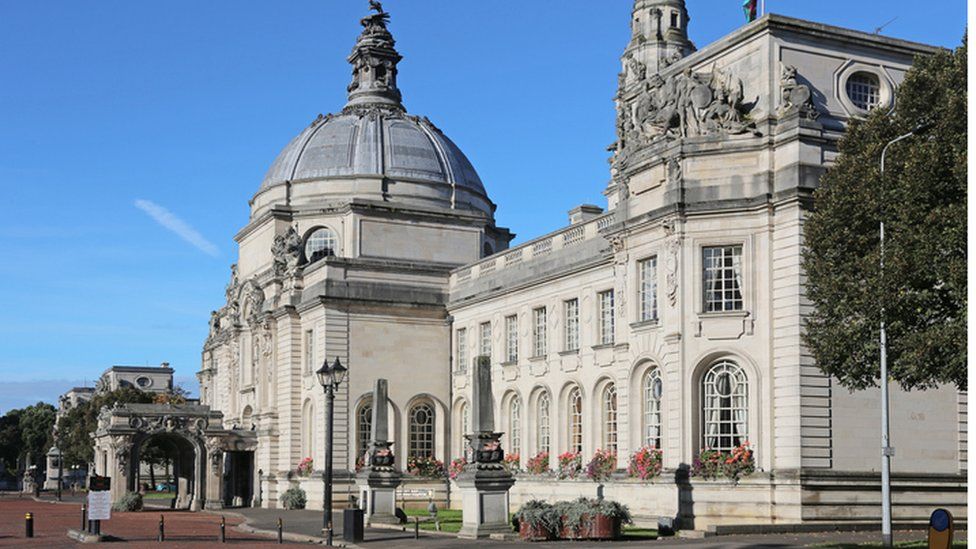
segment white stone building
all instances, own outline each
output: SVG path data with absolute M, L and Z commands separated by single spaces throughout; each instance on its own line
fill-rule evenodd
M 478 356 L 491 356 L 497 413 L 507 451 L 520 454 L 521 465 L 538 452 L 580 451 L 586 461 L 598 449 L 614 450 L 623 469 L 632 453 L 645 445 L 662 449 L 665 474 L 648 484 L 622 478 L 606 483 L 605 494 L 629 504 L 639 517 L 673 517 L 694 528 L 731 523 L 789 523 L 867 519 L 880 514 L 878 391 L 850 393 L 822 374 L 801 343 L 802 322 L 810 307 L 804 295 L 801 261 L 804 222 L 820 177 L 833 160 L 847 120 L 889 106 L 914 56 L 936 51 L 929 46 L 773 15 L 760 19 L 697 51 L 687 37 L 689 18 L 683 0 L 636 0 L 619 80 L 618 130 L 605 209 L 587 204 L 571 211 L 568 227 L 509 249 L 512 234 L 494 224 L 494 205 L 465 155 L 427 119 L 406 114 L 396 82 L 398 55 L 383 12 L 363 19 L 364 30 L 349 58 L 354 73 L 347 104 L 339 114 L 316 118 L 278 156 L 252 200 L 250 222 L 237 235 L 240 251 L 222 310 L 214 312 L 200 372 L 201 402 L 223 412 L 226 424 L 257 431 L 256 476 L 265 505 L 273 506 L 287 486 L 300 484 L 321 507 L 321 480 L 292 474 L 302 457 L 322 468 L 324 395 L 312 372 L 338 357 L 351 371 L 337 398 L 335 464 L 341 483 L 354 468 L 368 434 L 369 393 L 376 378 L 390 379 L 390 410 L 399 467 L 410 457 L 434 457 L 445 462 L 460 455 L 469 412 L 471 363 Z M 948 389 L 892 395 L 895 519 L 923 518 L 938 504 L 964 515 L 966 395 Z M 728 450 L 748 442 L 759 470 L 737 484 L 686 478 L 685 472 L 703 448 Z M 596 494 L 596 483 L 519 477 L 512 500 Z

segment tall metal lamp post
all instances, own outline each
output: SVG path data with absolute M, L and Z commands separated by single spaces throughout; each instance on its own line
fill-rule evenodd
M 324 495 L 323 504 L 323 531 L 326 535 L 328 547 L 333 545 L 332 496 L 333 488 L 333 429 L 335 392 L 344 380 L 347 373 L 347 368 L 343 366 L 337 356 L 331 367 L 326 360 L 316 374 L 320 383 L 323 387 L 326 397 L 326 428 L 325 451 Z
M 882 296 L 880 328 L 880 357 L 881 413 L 882 427 L 881 434 L 882 468 L 882 541 L 884 548 L 892 548 L 892 515 L 890 491 L 890 461 L 894 453 L 894 448 L 890 446 L 889 425 L 889 405 L 886 326 L 884 299 Z M 880 166 L 881 191 L 880 240 L 880 269 L 881 281 L 883 290 L 885 258 L 885 211 L 884 207 L 885 173 L 885 164 L 887 152 L 892 145 L 916 135 L 923 133 L 932 127 L 933 123 L 924 123 L 919 125 L 911 131 L 892 140 L 885 145 L 882 152 Z

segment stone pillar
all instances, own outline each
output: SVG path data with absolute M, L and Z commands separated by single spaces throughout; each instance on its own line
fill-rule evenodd
M 395 491 L 401 482 L 401 473 L 396 470 L 394 456 L 389 438 L 388 401 L 388 383 L 386 379 L 377 379 L 373 395 L 371 446 L 368 463 L 362 472 L 357 475 L 357 482 L 360 492 L 365 495 L 364 507 L 367 524 L 398 524 L 399 521 L 395 515 L 396 504 Z
M 201 477 L 205 478 L 205 510 L 216 510 L 224 508 L 222 492 L 223 488 L 222 475 L 223 468 L 224 452 L 222 441 L 219 437 L 208 437 L 205 442 L 206 460 L 202 463 L 198 463 L 197 467 L 203 470 Z
M 516 481 L 503 465 L 504 452 L 500 440 L 502 434 L 494 431 L 493 397 L 491 387 L 491 361 L 479 356 L 472 386 L 473 398 L 472 416 L 473 434 L 466 434 L 473 460 L 456 479 L 462 495 L 463 525 L 457 537 L 468 539 L 488 538 L 493 533 L 511 533 L 509 518 L 509 490 Z

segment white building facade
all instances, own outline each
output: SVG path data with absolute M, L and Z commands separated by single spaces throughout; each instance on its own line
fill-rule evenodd
M 821 373 L 800 341 L 808 309 L 802 269 L 803 225 L 820 177 L 834 160 L 847 120 L 893 104 L 895 91 L 915 57 L 936 51 L 928 46 L 768 14 L 699 51 L 687 38 L 688 13 L 682 0 L 636 0 L 617 98 L 618 129 L 605 208 L 586 205 L 572 210 L 568 227 L 509 249 L 512 234 L 494 224 L 494 207 L 468 159 L 429 120 L 406 114 L 396 82 L 397 54 L 382 11 L 362 20 L 364 30 L 349 59 L 355 69 L 349 102 L 340 114 L 317 118 L 278 157 L 251 203 L 251 222 L 236 236 L 241 248 L 223 308 L 214 313 L 200 374 L 202 402 L 222 411 L 228 423 L 258 431 L 255 479 L 269 507 L 288 486 L 299 485 L 321 506 L 321 480 L 293 474 L 305 456 L 322 469 L 324 395 L 313 374 L 324 361 L 339 358 L 351 371 L 337 398 L 335 466 L 347 480 L 368 437 L 371 386 L 377 378 L 390 379 L 390 407 L 398 466 L 412 457 L 449 461 L 464 454 L 462 436 L 469 428 L 472 363 L 478 356 L 491 356 L 496 414 L 507 452 L 518 454 L 521 468 L 537 453 L 580 452 L 585 463 L 597 450 L 611 450 L 624 470 L 632 453 L 645 446 L 662 450 L 664 473 L 650 482 L 615 477 L 603 490 L 631 506 L 639 517 L 676 517 L 687 527 L 870 519 L 880 514 L 878 391 L 849 392 Z M 938 504 L 964 515 L 966 394 L 947 388 L 919 393 L 893 392 L 892 409 L 896 519 L 922 519 Z M 689 478 L 687 472 L 702 449 L 732 450 L 748 443 L 758 470 L 737 483 Z M 596 482 L 519 475 L 512 501 L 596 495 Z

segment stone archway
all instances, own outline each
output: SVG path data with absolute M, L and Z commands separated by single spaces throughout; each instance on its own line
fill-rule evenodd
M 225 499 L 224 464 L 226 452 L 254 452 L 257 442 L 254 431 L 232 430 L 223 428 L 223 414 L 201 405 L 145 404 L 125 404 L 101 410 L 94 438 L 95 452 L 95 474 L 112 477 L 112 497 L 113 503 L 129 492 L 138 491 L 140 452 L 146 442 L 153 437 L 165 436 L 179 448 L 182 491 L 177 506 L 194 510 L 223 508 Z

